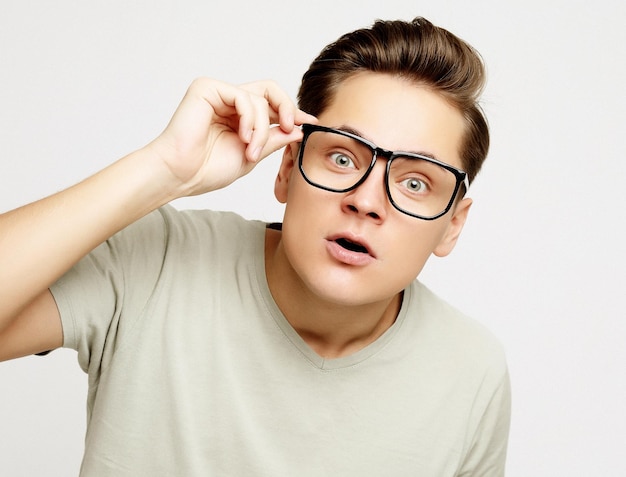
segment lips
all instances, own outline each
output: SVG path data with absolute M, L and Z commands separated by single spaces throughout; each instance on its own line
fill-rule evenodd
M 352 264 L 362 264 L 369 263 L 376 258 L 375 254 L 372 248 L 365 239 L 356 235 L 348 233 L 342 233 L 327 238 L 327 242 L 332 255 L 341 262 Z

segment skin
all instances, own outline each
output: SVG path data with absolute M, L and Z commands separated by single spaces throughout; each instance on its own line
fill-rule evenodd
M 347 193 L 333 193 L 307 185 L 297 168 L 298 143 L 292 143 L 285 150 L 275 186 L 275 195 L 286 207 L 282 233 L 269 230 L 266 243 L 266 268 L 270 289 L 277 303 L 293 327 L 317 353 L 327 358 L 339 357 L 353 353 L 373 342 L 393 324 L 401 305 L 402 291 L 416 278 L 431 255 L 444 256 L 452 252 L 466 219 L 472 201 L 466 198 L 459 201 L 455 208 L 439 219 L 426 221 L 410 217 L 397 211 L 389 202 L 384 189 L 384 159 L 377 163 L 369 178 L 358 188 Z M 320 124 L 336 128 L 349 127 L 383 148 L 428 154 L 456 167 L 462 168 L 459 152 L 464 126 L 462 115 L 439 95 L 426 88 L 392 76 L 361 72 L 341 84 L 331 105 L 318 118 Z M 340 237 L 366 244 L 370 254 L 347 251 L 333 241 Z
M 298 125 L 319 120 L 298 110 L 285 92 L 269 81 L 236 86 L 205 78 L 194 81 L 162 134 L 149 144 L 67 190 L 0 215 L 0 361 L 56 348 L 64 343 L 59 313 L 48 287 L 92 249 L 139 218 L 176 198 L 205 193 L 224 187 L 251 171 L 259 161 L 280 148 L 286 147 L 275 186 L 276 197 L 287 204 L 283 232 L 269 231 L 266 240 L 266 269 L 270 289 L 289 322 L 318 354 L 331 358 L 353 353 L 372 342 L 393 324 L 401 304 L 401 291 L 417 276 L 430 254 L 445 256 L 453 249 L 472 201 L 461 199 L 453 211 L 434 221 L 420 221 L 397 212 L 388 202 L 383 189 L 383 163 L 377 164 L 366 182 L 353 192 L 342 194 L 325 192 L 307 185 L 294 167 L 295 154 L 302 135 Z M 320 116 L 319 123 L 334 127 L 349 126 L 384 148 L 427 153 L 460 168 L 458 149 L 464 125 L 459 113 L 433 92 L 395 78 L 368 73 L 353 77 L 341 85 L 331 106 Z M 372 256 L 347 252 L 332 241 L 340 236 L 367 244 Z

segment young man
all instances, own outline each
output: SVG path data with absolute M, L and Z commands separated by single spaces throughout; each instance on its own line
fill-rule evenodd
M 207 79 L 195 80 L 161 137 L 69 190 L 0 216 L 0 360 L 63 347 L 76 348 L 82 368 L 89 374 L 88 425 L 82 476 L 197 475 L 344 475 L 495 476 L 504 474 L 510 403 L 507 369 L 500 346 L 483 328 L 437 298 L 415 279 L 431 254 L 445 256 L 454 248 L 472 203 L 463 195 L 487 154 L 488 129 L 476 102 L 484 81 L 482 63 L 470 46 L 420 17 L 412 22 L 378 22 L 371 28 L 349 33 L 322 51 L 302 80 L 298 109 L 274 83 L 254 83 L 238 87 Z M 249 172 L 260 159 L 284 146 L 274 194 L 286 206 L 283 224 L 269 226 L 227 213 L 204 211 L 178 212 L 166 204 L 174 198 L 217 190 Z

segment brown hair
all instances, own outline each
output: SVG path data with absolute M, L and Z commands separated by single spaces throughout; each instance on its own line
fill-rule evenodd
M 489 144 L 489 131 L 486 119 L 478 101 L 485 83 L 485 72 L 481 57 L 471 46 L 443 28 L 437 27 L 424 18 L 419 17 L 411 21 L 376 21 L 371 28 L 360 29 L 344 35 L 326 47 L 312 63 L 303 77 L 298 96 L 299 107 L 310 114 L 319 115 L 331 104 L 339 84 L 356 73 L 367 71 L 396 75 L 426 86 L 441 94 L 463 114 L 467 126 L 459 154 L 470 180 L 474 179 L 487 155 Z

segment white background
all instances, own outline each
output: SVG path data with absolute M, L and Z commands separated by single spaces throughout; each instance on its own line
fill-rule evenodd
M 0 7 L 0 210 L 7 210 L 70 185 L 152 139 L 162 130 L 190 81 L 201 74 L 237 83 L 266 78 L 275 79 L 294 97 L 302 73 L 321 47 L 346 31 L 371 24 L 375 18 L 410 18 L 420 14 L 469 41 L 484 55 L 490 76 L 483 103 L 492 127 L 492 148 L 483 172 L 472 188 L 475 204 L 459 246 L 448 259 L 432 259 L 421 278 L 440 295 L 487 325 L 506 346 L 513 383 L 514 401 L 508 467 L 508 476 L 626 476 L 626 370 L 624 292 L 626 263 L 624 217 L 626 166 L 626 12 L 621 0 L 442 1 L 368 1 L 166 1 L 162 0 L 54 1 L 2 0 Z M 78 474 L 85 423 L 86 378 L 78 368 L 74 351 L 59 350 L 46 358 L 34 357 L 0 364 L 0 476 L 69 476 Z M 225 191 L 179 203 L 180 207 L 231 208 L 250 218 L 279 219 L 282 211 L 271 193 L 278 158 L 269 158 L 252 174 Z

